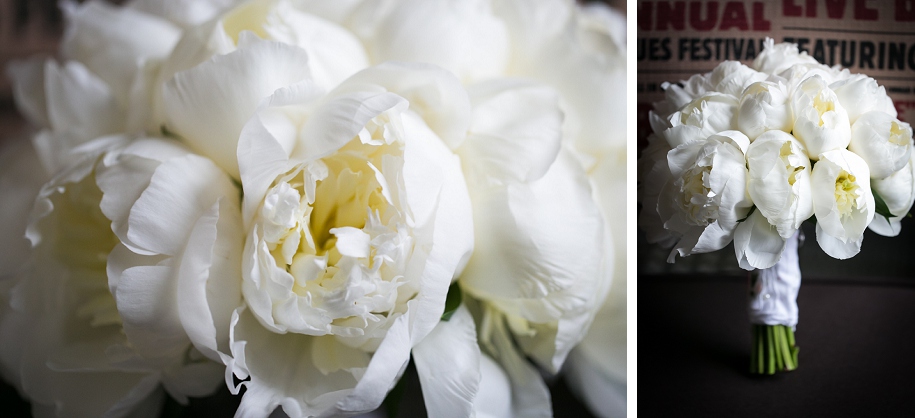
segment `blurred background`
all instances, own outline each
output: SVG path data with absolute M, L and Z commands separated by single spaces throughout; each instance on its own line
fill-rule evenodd
M 55 0 L 0 0 L 0 66 L 4 73 L 0 80 L 0 142 L 12 135 L 20 133 L 25 123 L 17 114 L 14 106 L 9 80 L 5 75 L 5 68 L 11 60 L 24 58 L 36 54 L 54 54 L 62 31 L 62 17 Z

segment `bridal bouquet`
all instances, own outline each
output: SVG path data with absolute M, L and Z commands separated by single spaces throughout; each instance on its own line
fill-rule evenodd
M 19 61 L 8 67 L 18 107 L 34 128 L 29 141 L 9 142 L 0 157 L 3 226 L 0 230 L 0 374 L 27 399 L 38 416 L 157 416 L 167 395 L 180 403 L 215 392 L 222 384 L 241 397 L 237 417 L 354 415 L 379 408 L 412 360 L 417 370 L 429 416 L 545 416 L 551 413 L 550 395 L 540 373 L 556 374 L 603 306 L 614 276 L 624 275 L 625 204 L 614 197 L 625 181 L 625 60 L 623 18 L 602 5 L 582 6 L 564 0 L 349 0 L 345 1 L 275 0 L 133 0 L 120 7 L 93 0 L 62 3 L 67 26 L 58 56 Z
M 665 85 L 666 100 L 656 104 L 650 116 L 653 133 L 639 161 L 639 199 L 643 206 L 638 220 L 649 241 L 674 247 L 669 258 L 719 250 L 733 241 L 738 263 L 744 269 L 757 271 L 751 276 L 749 314 L 754 327 L 752 372 L 772 374 L 778 369 L 793 370 L 798 364 L 793 331 L 797 323 L 796 297 L 801 280 L 797 256 L 800 224 L 808 219 L 816 223 L 816 241 L 825 253 L 837 259 L 848 259 L 860 251 L 866 227 L 881 235 L 894 236 L 900 232 L 900 220 L 911 209 L 915 195 L 915 166 L 912 159 L 912 126 L 899 120 L 891 100 L 873 78 L 820 64 L 792 44 L 776 44 L 769 38 L 750 68 L 738 62 L 723 62 L 708 74 L 695 75 L 678 85 Z

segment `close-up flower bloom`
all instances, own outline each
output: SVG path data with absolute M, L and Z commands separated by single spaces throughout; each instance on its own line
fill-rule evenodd
M 793 133 L 804 145 L 811 160 L 817 160 L 821 154 L 828 151 L 844 149 L 848 146 L 851 139 L 849 118 L 846 111 L 839 101 L 837 95 L 828 86 L 827 82 L 817 74 L 804 79 L 797 87 L 790 99 L 794 122 Z
M 864 159 L 871 171 L 870 176 L 875 179 L 883 179 L 900 170 L 909 162 L 913 145 L 913 134 L 911 126 L 907 123 L 900 121 L 889 114 L 878 111 L 873 111 L 862 114 L 851 127 L 851 139 L 848 149 Z
M 821 158 L 814 167 L 811 174 L 811 183 L 814 209 L 817 219 L 817 241 L 825 252 L 831 256 L 840 259 L 850 258 L 860 251 L 864 231 L 874 218 L 875 210 L 874 198 L 870 189 L 870 172 L 867 164 L 862 158 L 847 150 L 835 150 L 821 154 Z
M 683 257 L 693 254 L 719 250 L 732 241 L 739 220 L 746 218 L 752 206 L 752 202 L 747 192 L 747 170 L 745 153 L 750 144 L 749 139 L 738 131 L 725 131 L 704 140 L 692 141 L 678 146 L 670 151 L 667 158 L 672 180 L 667 183 L 658 204 L 658 211 L 665 226 L 680 237 L 670 254 L 669 260 L 673 260 L 676 255 Z
M 228 177 L 211 162 L 188 151 L 173 141 L 149 138 L 133 140 L 115 136 L 91 141 L 76 150 L 72 163 L 39 189 L 25 235 L 33 244 L 26 266 L 21 270 L 7 297 L 11 308 L 2 316 L 2 325 L 17 348 L 4 351 L 3 367 L 14 371 L 37 411 L 45 409 L 52 415 L 123 415 L 137 408 L 159 409 L 164 392 L 184 403 L 188 396 L 204 396 L 218 389 L 221 373 L 217 351 L 228 346 L 228 318 L 240 299 L 240 289 L 233 279 L 239 271 L 224 260 L 241 255 L 241 245 L 236 241 L 241 224 L 237 190 Z
M 65 27 L 58 55 L 15 61 L 8 68 L 17 107 L 30 124 L 24 140 L 3 149 L 0 191 L 9 198 L 0 211 L 8 222 L 0 231 L 0 336 L 17 341 L 0 349 L 0 373 L 41 416 L 154 416 L 196 406 L 191 398 L 234 399 L 235 416 L 353 416 L 395 406 L 403 383 L 418 377 L 428 416 L 545 416 L 558 404 L 551 394 L 567 359 L 595 321 L 607 322 L 590 335 L 591 341 L 614 341 L 609 389 L 616 398 L 611 415 L 625 415 L 625 345 L 626 203 L 618 194 L 626 185 L 627 127 L 625 17 L 603 4 L 580 5 L 570 0 L 432 0 L 244 0 L 133 0 L 120 4 L 91 0 L 61 3 Z M 674 123 L 705 129 L 702 139 L 719 132 L 721 105 L 736 111 L 736 96 L 706 98 Z M 711 82 L 736 90 L 759 75 L 747 66 L 722 67 Z M 586 360 L 600 354 L 599 344 L 580 351 Z
M 803 222 L 814 214 L 810 178 L 811 174 L 810 161 L 802 144 L 791 135 L 779 130 L 771 130 L 759 136 L 748 148 L 746 156 L 748 169 L 747 190 L 757 211 L 765 219 L 760 219 L 752 215 L 745 225 L 741 225 L 738 229 L 751 229 L 745 232 L 738 230 L 735 240 L 735 248 L 738 253 L 738 260 L 742 267 L 763 268 L 771 267 L 779 258 L 785 242 L 795 234 Z M 758 226 L 766 228 L 755 229 L 757 221 L 766 222 Z M 763 244 L 770 240 L 774 245 Z M 774 231 L 767 227 L 774 226 Z M 760 251 L 764 248 L 771 251 Z

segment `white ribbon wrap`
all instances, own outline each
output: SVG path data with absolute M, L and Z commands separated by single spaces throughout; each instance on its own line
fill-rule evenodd
M 785 248 L 778 262 L 772 267 L 751 272 L 748 310 L 750 322 L 754 324 L 791 326 L 794 330 L 798 320 L 798 309 L 796 301 L 801 281 L 801 274 L 798 255 L 798 246 L 801 232 L 799 231 L 787 240 Z

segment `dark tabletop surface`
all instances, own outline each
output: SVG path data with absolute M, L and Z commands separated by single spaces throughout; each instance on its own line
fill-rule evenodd
M 799 319 L 796 335 L 800 349 L 799 370 L 768 377 L 749 375 L 750 331 L 746 309 L 747 275 L 737 267 L 732 247 L 713 254 L 677 260 L 673 266 L 663 262 L 667 251 L 639 242 L 638 313 L 638 404 L 640 417 L 706 416 L 711 417 L 915 417 L 915 221 L 906 219 L 900 237 L 888 238 L 867 232 L 861 254 L 849 260 L 832 260 L 817 247 L 812 226 L 806 225 L 807 243 L 799 250 L 803 277 L 798 299 Z

